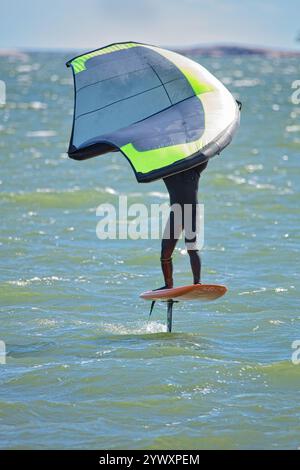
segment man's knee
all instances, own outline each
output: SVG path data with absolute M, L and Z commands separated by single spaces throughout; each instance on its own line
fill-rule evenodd
M 172 254 L 173 254 L 174 248 L 173 244 L 170 243 L 170 240 L 164 240 L 162 241 L 161 254 L 161 259 L 167 259 L 171 258 Z
M 200 256 L 199 255 L 199 250 L 197 249 L 188 249 L 187 251 L 190 257 Z

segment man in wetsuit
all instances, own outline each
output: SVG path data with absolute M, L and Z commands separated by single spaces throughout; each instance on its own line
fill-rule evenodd
M 196 229 L 196 223 L 198 199 L 197 195 L 200 175 L 207 165 L 206 162 L 195 167 L 168 177 L 163 179 L 169 193 L 170 201 L 170 206 L 177 205 L 181 208 L 179 218 L 175 211 L 172 211 L 172 207 L 162 240 L 161 253 L 161 266 L 164 278 L 165 284 L 164 288 L 173 288 L 173 272 L 172 255 L 178 240 L 183 230 L 185 233 L 185 241 L 190 260 L 194 284 L 199 284 L 201 280 L 201 259 L 197 248 Z M 189 205 L 190 210 L 185 218 L 185 206 Z

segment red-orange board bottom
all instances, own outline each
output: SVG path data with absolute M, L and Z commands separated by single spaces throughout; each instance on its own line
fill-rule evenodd
M 222 296 L 226 293 L 227 289 L 225 286 L 219 285 L 199 284 L 194 285 L 183 286 L 167 289 L 155 290 L 151 291 L 147 291 L 141 294 L 140 297 L 146 300 L 175 300 L 179 301 L 184 300 L 198 300 L 211 301 L 216 299 Z

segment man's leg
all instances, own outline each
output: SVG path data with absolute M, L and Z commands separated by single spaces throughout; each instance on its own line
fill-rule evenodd
M 162 288 L 172 288 L 173 286 L 173 265 L 172 258 L 171 256 L 167 258 L 166 251 L 165 252 L 166 249 L 168 253 L 173 252 L 175 247 L 176 243 L 171 247 L 170 245 L 168 246 L 167 247 L 163 240 L 162 246 L 161 259 L 160 258 L 161 263 L 161 267 L 164 278 L 165 286 Z
M 197 203 L 196 203 L 185 206 L 184 228 L 185 232 L 185 240 L 187 251 L 189 255 L 192 272 L 193 276 L 193 280 L 194 284 L 199 284 L 201 277 L 201 260 L 197 244 L 199 235 L 198 232 L 199 229 L 198 224 L 198 210 L 199 208 Z
M 173 270 L 172 255 L 182 231 L 181 214 L 179 220 L 175 212 L 171 210 L 164 232 L 162 240 L 161 251 L 161 266 L 164 278 L 165 284 L 164 288 L 173 288 Z
M 189 253 L 191 267 L 193 275 L 193 284 L 197 284 L 201 283 L 201 259 L 198 250 L 188 250 L 188 255 Z

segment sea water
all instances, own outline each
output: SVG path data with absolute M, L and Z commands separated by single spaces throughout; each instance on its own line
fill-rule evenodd
M 96 208 L 102 203 L 118 204 L 118 196 L 127 196 L 130 203 L 158 204 L 168 200 L 163 183 L 138 184 L 126 159 L 119 152 L 80 162 L 72 161 L 66 154 L 72 124 L 73 88 L 71 73 L 63 64 L 73 53 L 31 53 L 21 56 L 0 58 L 0 79 L 6 84 L 6 104 L 0 107 L 1 209 L 1 298 L 0 341 L 5 347 L 0 360 L 0 447 L 12 449 L 82 448 L 87 449 L 201 449 L 298 448 L 300 444 L 300 372 L 295 341 L 300 340 L 299 275 L 300 104 L 293 100 L 293 83 L 300 78 L 299 60 L 295 58 L 230 57 L 197 59 L 221 80 L 243 104 L 241 127 L 233 142 L 220 156 L 211 160 L 200 181 L 199 197 L 205 208 L 205 242 L 202 251 L 202 282 L 226 284 L 229 290 L 225 297 L 211 303 L 187 302 L 174 305 L 173 334 L 166 333 L 166 304 L 158 304 L 148 321 L 149 303 L 139 299 L 139 292 L 163 285 L 159 264 L 160 240 L 99 240 L 96 235 Z M 174 256 L 176 285 L 191 283 L 191 276 L 188 257 L 181 241 Z

